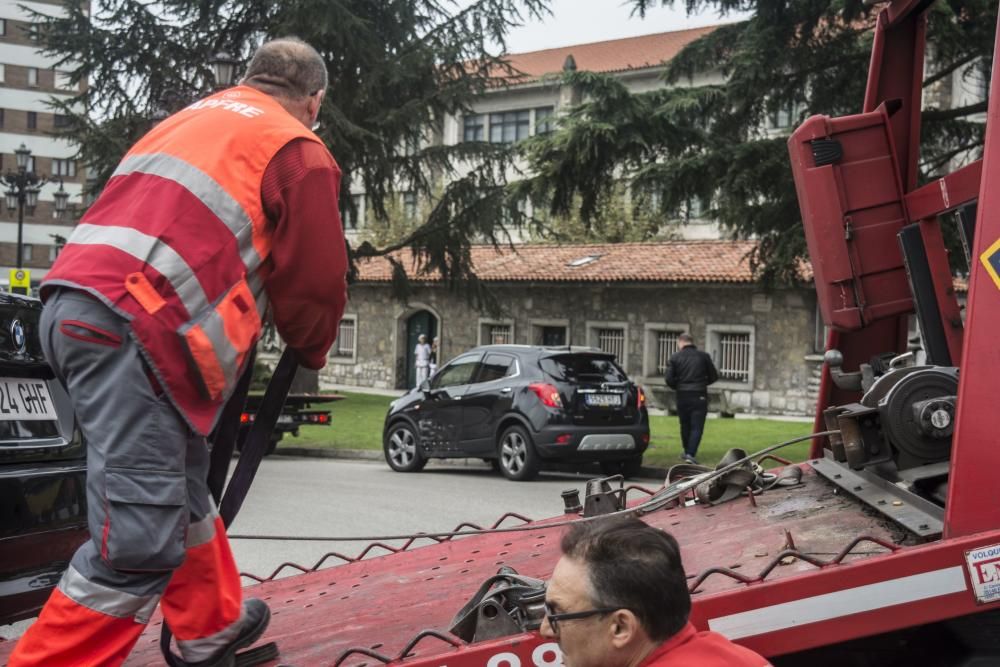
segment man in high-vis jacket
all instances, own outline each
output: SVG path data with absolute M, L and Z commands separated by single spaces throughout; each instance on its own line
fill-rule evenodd
M 90 540 L 81 547 L 38 618 L 16 646 L 9 666 L 119 665 L 126 659 L 158 603 L 187 665 L 233 665 L 235 651 L 254 642 L 266 628 L 270 612 L 261 600 L 242 600 L 241 580 L 206 481 L 209 458 L 205 440 L 247 363 L 267 312 L 303 367 L 320 369 L 335 338 L 346 301 L 346 251 L 337 205 L 341 171 L 321 141 L 312 131 L 327 87 L 327 70 L 318 52 L 298 39 L 281 39 L 264 44 L 253 57 L 242 84 L 200 100 L 160 123 L 129 151 L 73 233 L 42 285 L 41 337 L 46 356 L 69 393 L 88 448 L 87 496 Z

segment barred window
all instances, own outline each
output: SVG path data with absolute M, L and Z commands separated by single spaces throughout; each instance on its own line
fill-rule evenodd
M 597 346 L 603 351 L 613 355 L 620 361 L 624 359 L 625 345 L 625 331 L 621 328 L 599 328 L 596 330 Z
M 488 326 L 488 334 L 489 344 L 497 345 L 502 344 L 512 344 L 512 326 L 509 324 L 492 324 Z
M 332 356 L 348 358 L 354 358 L 356 351 L 356 320 L 352 318 L 350 319 L 345 318 L 341 320 L 337 337 L 332 350 Z
M 675 331 L 657 331 L 656 347 L 657 359 L 656 371 L 658 375 L 663 375 L 666 371 L 669 359 L 678 349 L 678 339 L 681 332 Z
M 752 349 L 751 344 L 751 337 L 749 333 L 726 332 L 718 332 L 718 359 L 715 360 L 720 378 L 744 383 L 749 382 Z

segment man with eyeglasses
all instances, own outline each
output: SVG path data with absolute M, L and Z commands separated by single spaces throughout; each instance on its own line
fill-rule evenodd
M 558 563 L 548 584 L 546 595 L 546 615 L 540 630 L 543 636 L 558 641 L 566 667 L 767 667 L 768 661 L 754 652 L 732 643 L 717 632 L 698 632 L 688 620 L 691 602 L 676 540 L 664 531 L 651 527 L 634 516 L 576 524 L 564 535 L 561 545 L 563 556 Z

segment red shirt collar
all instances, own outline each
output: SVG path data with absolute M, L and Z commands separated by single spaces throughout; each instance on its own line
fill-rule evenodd
M 682 629 L 663 643 L 658 646 L 655 650 L 646 657 L 639 667 L 647 667 L 654 664 L 658 660 L 681 645 L 691 640 L 698 633 L 692 623 L 688 622 Z

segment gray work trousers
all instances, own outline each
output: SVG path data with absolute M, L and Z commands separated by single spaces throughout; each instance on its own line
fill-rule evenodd
M 87 492 L 90 539 L 75 553 L 70 566 L 90 582 L 137 596 L 158 596 L 165 590 L 173 571 L 184 561 L 187 526 L 211 521 L 216 512 L 207 488 L 208 452 L 205 439 L 191 430 L 154 379 L 124 318 L 87 293 L 61 288 L 49 298 L 41 316 L 40 331 L 43 350 L 57 377 L 69 393 L 87 448 Z

